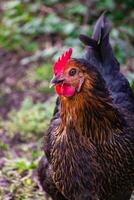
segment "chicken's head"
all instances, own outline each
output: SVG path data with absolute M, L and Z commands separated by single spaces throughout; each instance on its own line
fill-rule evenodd
M 53 74 L 54 74 L 53 78 L 50 83 L 50 86 L 55 86 L 55 89 L 58 95 L 60 96 L 71 97 L 80 92 L 82 88 L 82 86 L 85 80 L 85 74 L 82 66 L 78 61 L 77 59 L 71 58 L 72 50 L 70 47 L 67 52 L 62 55 L 54 65 L 53 68 Z

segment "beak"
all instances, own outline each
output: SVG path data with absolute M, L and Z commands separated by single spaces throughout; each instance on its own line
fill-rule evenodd
M 50 88 L 56 85 L 57 84 L 61 83 L 65 80 L 59 76 L 54 76 L 50 82 L 49 86 Z

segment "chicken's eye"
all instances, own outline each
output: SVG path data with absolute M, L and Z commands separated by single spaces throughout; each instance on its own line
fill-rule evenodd
M 76 70 L 77 69 L 73 68 L 69 71 L 69 75 L 72 76 L 74 76 L 76 74 Z

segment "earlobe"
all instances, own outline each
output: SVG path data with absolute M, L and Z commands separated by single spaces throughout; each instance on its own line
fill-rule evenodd
M 79 83 L 77 90 L 77 92 L 80 92 L 82 85 L 84 82 L 84 77 L 81 77 Z

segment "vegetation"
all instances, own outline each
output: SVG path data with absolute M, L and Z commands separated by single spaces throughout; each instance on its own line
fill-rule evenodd
M 22 104 L 19 110 L 17 111 L 14 109 L 9 113 L 7 121 L 4 121 L 3 128 L 6 127 L 6 131 L 13 135 L 15 133 L 20 133 L 20 131 L 22 135 L 26 135 L 31 133 L 40 135 L 41 133 L 43 134 L 47 127 L 49 123 L 49 121 L 53 113 L 54 107 L 54 102 L 52 98 L 50 99 L 49 97 L 49 101 L 44 103 L 39 103 L 33 104 L 32 100 L 27 98 L 22 102 Z
M 53 112 L 54 104 L 53 89 L 48 88 L 52 72 L 51 65 L 63 51 L 69 47 L 73 47 L 75 57 L 82 56 L 84 47 L 80 42 L 78 38 L 80 33 L 84 33 L 91 35 L 94 22 L 103 11 L 107 10 L 106 15 L 112 27 L 111 34 L 111 42 L 116 55 L 122 66 L 122 70 L 128 78 L 134 89 L 134 39 L 133 35 L 134 29 L 133 25 L 134 17 L 134 0 L 101 0 L 103 1 L 95 0 L 88 1 L 76 0 L 72 1 L 62 0 L 7 0 L 0 2 L 0 84 L 0 135 L 1 139 L 0 144 L 0 199 L 5 200 L 13 199 L 18 200 L 29 200 L 44 199 L 44 195 L 41 190 L 38 184 L 36 170 L 39 159 L 41 155 L 42 138 Z

